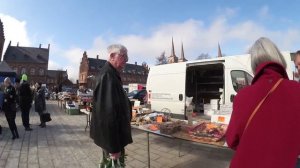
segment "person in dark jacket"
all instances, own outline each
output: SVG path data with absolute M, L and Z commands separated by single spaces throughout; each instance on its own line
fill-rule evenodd
M 43 128 L 46 127 L 46 123 L 42 120 L 42 115 L 43 113 L 46 109 L 46 105 L 45 94 L 44 90 L 41 86 L 41 83 L 36 83 L 35 86 L 35 90 L 36 88 L 34 98 L 35 111 L 38 112 L 38 113 L 40 117 L 40 122 L 41 122 L 39 126 Z
M 300 85 L 295 81 L 289 80 L 286 70 L 286 61 L 281 53 L 273 42 L 266 38 L 259 38 L 250 49 L 252 70 L 256 74 L 251 85 L 240 90 L 234 99 L 233 106 L 233 110 L 226 134 L 226 141 L 229 147 L 236 151 L 231 161 L 230 168 L 295 168 L 297 158 L 300 153 L 300 102 Z M 253 113 L 254 110 L 261 101 L 275 85 L 278 81 L 281 82 L 273 92 L 269 94 L 256 113 Z M 250 121 L 249 118 L 254 114 Z
M 24 126 L 26 131 L 31 131 L 29 120 L 29 114 L 32 102 L 32 92 L 29 84 L 27 81 L 27 75 L 25 74 L 23 74 L 21 80 L 21 84 L 19 88 L 19 103 L 22 114 L 22 118 L 23 126 Z
M 17 128 L 15 121 L 16 115 L 16 92 L 14 87 L 12 86 L 11 81 L 9 77 L 6 77 L 4 81 L 5 88 L 4 91 L 4 95 L 3 110 L 8 123 L 10 129 L 12 134 L 12 139 L 19 138 L 19 136 Z
M 103 151 L 103 157 L 102 161 L 101 166 L 103 166 L 104 162 L 107 158 L 114 159 L 112 160 L 120 159 L 120 161 L 124 163 L 124 153 L 125 155 L 124 147 L 128 144 L 132 143 L 131 128 L 130 124 L 131 116 L 131 109 L 130 102 L 126 95 L 122 86 L 122 82 L 120 76 L 120 72 L 125 66 L 128 59 L 127 53 L 127 49 L 122 45 L 115 44 L 108 47 L 108 60 L 99 73 L 94 91 L 93 100 L 93 106 L 90 133 L 91 138 L 93 139 L 95 144 L 101 147 Z

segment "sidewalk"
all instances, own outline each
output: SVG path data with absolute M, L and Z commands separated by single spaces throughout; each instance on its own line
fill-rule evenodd
M 101 151 L 99 147 L 95 145 L 89 137 L 89 128 L 85 133 L 86 115 L 68 115 L 59 108 L 56 101 L 47 101 L 47 109 L 51 114 L 52 120 L 45 129 L 38 126 L 39 122 L 39 115 L 32 110 L 30 114 L 30 121 L 33 131 L 25 131 L 21 121 L 20 111 L 18 112 L 16 121 L 21 139 L 11 140 L 11 134 L 6 121 L 4 114 L 0 112 L 0 123 L 3 128 L 0 138 L 0 168 L 90 168 L 97 168 L 101 155 Z M 186 141 L 182 141 L 181 153 L 182 157 L 178 157 L 178 141 L 150 134 L 150 145 L 151 167 L 156 168 L 167 168 L 171 167 L 178 168 L 222 168 L 227 167 L 233 153 L 229 150 L 222 150 L 204 147 Z M 127 168 L 143 168 L 147 167 L 147 148 L 146 133 L 132 129 L 134 143 L 127 146 L 126 151 L 127 155 Z

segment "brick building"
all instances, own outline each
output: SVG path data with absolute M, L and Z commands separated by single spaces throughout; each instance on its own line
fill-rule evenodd
M 33 83 L 41 81 L 47 81 L 46 75 L 47 69 L 48 71 L 49 51 L 50 45 L 48 45 L 48 48 L 42 48 L 41 45 L 37 48 L 33 47 L 20 47 L 18 42 L 17 46 L 11 46 L 11 42 L 10 42 L 4 55 L 3 60 L 7 62 L 10 67 L 16 72 L 17 76 L 21 76 L 24 73 L 28 75 L 29 79 L 30 82 Z
M 24 73 L 28 75 L 29 81 L 32 85 L 36 82 L 44 82 L 51 91 L 55 86 L 60 88 L 64 85 L 72 87 L 73 86 L 72 82 L 68 78 L 67 71 L 59 70 L 48 70 L 50 43 L 47 48 L 44 48 L 40 45 L 38 48 L 34 47 L 23 47 L 18 45 L 13 47 L 10 42 L 4 55 L 3 59 L 16 73 L 18 78 Z
M 3 24 L 0 18 L 0 62 L 2 58 L 2 54 L 5 40 L 4 31 Z
M 94 81 L 95 77 L 99 72 L 99 71 L 104 65 L 107 61 L 102 59 L 96 58 L 88 58 L 87 54 L 85 51 L 83 54 L 79 69 L 79 85 L 82 86 L 89 88 L 93 88 L 94 86 Z M 128 85 L 130 83 L 137 83 L 146 84 L 148 74 L 149 70 L 148 66 L 145 63 L 141 65 L 137 65 L 137 63 L 133 64 L 129 64 L 127 63 L 124 70 L 122 71 L 120 75 L 124 85 Z

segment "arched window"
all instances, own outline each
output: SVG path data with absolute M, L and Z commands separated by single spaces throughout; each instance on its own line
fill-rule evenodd
M 39 75 L 42 76 L 44 75 L 44 69 L 40 68 L 42 69 L 39 69 Z
M 35 68 L 31 68 L 30 71 L 30 75 L 35 75 Z
M 26 69 L 27 68 L 23 67 L 21 69 L 21 74 L 26 74 Z

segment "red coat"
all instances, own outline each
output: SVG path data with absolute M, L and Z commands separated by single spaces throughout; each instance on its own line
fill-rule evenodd
M 226 135 L 226 139 L 228 146 L 236 151 L 231 162 L 230 168 L 295 168 L 297 157 L 300 153 L 300 84 L 294 81 L 289 81 L 285 70 L 282 66 L 276 63 L 268 62 L 257 67 L 256 73 L 251 86 L 246 87 L 239 92 L 234 99 L 233 106 L 233 111 Z M 242 134 L 248 119 L 254 109 L 272 87 L 280 78 L 285 78 L 277 88 L 265 101 L 251 121 L 242 137 Z

